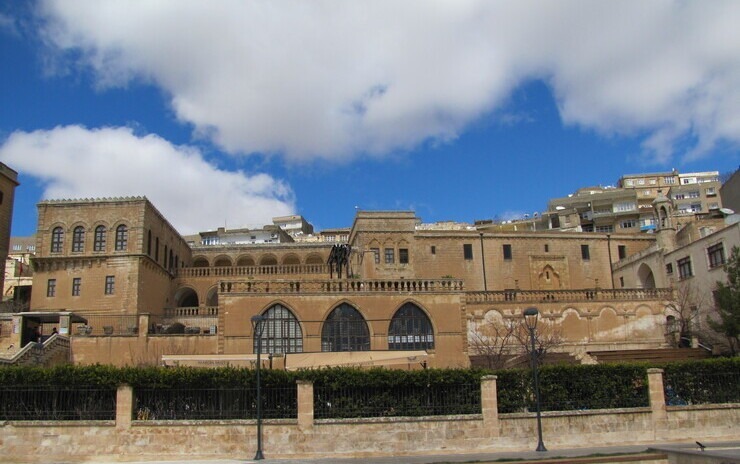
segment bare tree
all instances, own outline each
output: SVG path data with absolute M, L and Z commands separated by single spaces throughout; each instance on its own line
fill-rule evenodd
M 514 360 L 520 360 L 524 357 L 529 358 L 531 354 L 531 340 L 529 331 L 523 319 L 519 318 L 511 318 L 507 319 L 495 318 L 478 326 L 476 330 L 472 331 L 469 336 L 469 345 L 471 353 L 482 358 L 487 368 L 498 369 L 506 367 Z M 538 353 L 538 359 L 541 364 L 549 353 L 563 342 L 562 332 L 559 326 L 542 321 L 538 326 L 535 335 L 535 348 Z
M 676 347 L 683 346 L 683 347 L 690 346 L 692 337 L 697 336 L 701 333 L 701 320 L 700 315 L 705 306 L 707 297 L 706 293 L 700 291 L 693 285 L 691 281 L 679 282 L 674 293 L 674 300 L 667 305 L 666 335 L 670 344 Z
M 515 354 L 518 347 L 513 344 L 516 325 L 512 320 L 496 320 L 486 322 L 470 332 L 469 341 L 470 350 L 474 355 L 479 357 L 484 361 L 487 368 L 494 369 L 498 369 L 503 368 L 506 361 Z
M 563 344 L 563 339 L 561 326 L 542 320 L 537 325 L 535 332 L 535 348 L 537 351 L 539 364 L 543 363 L 547 356 L 555 348 Z M 519 352 L 525 353 L 528 357 L 532 355 L 532 347 L 530 331 L 523 320 L 519 320 L 513 336 L 519 347 Z

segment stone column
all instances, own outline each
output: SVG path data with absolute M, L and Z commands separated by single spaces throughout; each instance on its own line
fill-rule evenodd
M 299 429 L 308 429 L 312 428 L 314 419 L 314 393 L 313 382 L 309 380 L 297 380 L 297 416 Z
M 481 378 L 481 402 L 484 426 L 488 431 L 492 437 L 498 437 L 500 433 L 499 427 L 497 393 L 497 375 L 488 375 Z
M 11 338 L 10 342 L 15 346 L 16 351 L 22 349 L 21 345 L 23 330 L 24 329 L 23 324 L 23 316 L 17 315 L 12 315 L 12 331 Z
M 138 319 L 138 337 L 144 337 L 148 336 L 149 330 L 149 321 L 150 319 L 149 314 L 139 314 Z
M 118 386 L 116 400 L 116 428 L 125 429 L 129 429 L 131 426 L 133 410 L 133 388 L 128 385 Z
M 663 375 L 663 369 L 655 368 L 650 368 L 647 370 L 648 376 L 648 383 L 651 412 L 651 416 L 653 427 L 657 437 L 657 431 L 665 429 L 667 424 L 667 415 L 664 390 Z

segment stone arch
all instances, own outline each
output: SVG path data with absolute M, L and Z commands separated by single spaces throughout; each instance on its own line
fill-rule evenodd
M 209 267 L 209 263 L 208 259 L 202 256 L 194 257 L 192 267 Z
M 651 289 L 656 288 L 655 281 L 654 273 L 650 267 L 647 263 L 641 263 L 638 269 L 637 274 L 637 280 L 639 288 Z
M 611 341 L 615 342 L 624 340 L 624 327 L 621 319 L 614 308 L 606 306 L 599 311 L 599 315 L 593 319 L 593 339 L 601 341 Z
M 300 263 L 300 259 L 297 254 L 291 253 L 283 257 L 282 264 L 285 265 L 299 265 Z
M 411 302 L 406 302 L 399 308 L 395 312 L 389 325 L 388 334 L 388 350 L 421 350 L 434 349 L 434 330 L 431 319 L 426 311 L 416 304 Z
M 208 290 L 206 298 L 206 306 L 213 307 L 219 306 L 218 305 L 218 289 L 216 285 Z
M 295 314 L 288 306 L 281 302 L 272 302 L 269 307 L 262 312 L 262 316 L 266 318 L 265 325 L 262 333 L 261 342 L 261 352 L 274 354 L 293 353 L 298 353 L 303 352 L 303 330 L 300 323 Z M 256 338 L 253 342 L 253 347 L 256 353 L 257 345 Z
M 214 261 L 214 267 L 229 267 L 233 266 L 233 263 L 231 258 L 227 256 L 223 255 L 216 257 Z
M 354 305 L 343 302 L 335 306 L 324 320 L 321 333 L 321 350 L 325 352 L 350 351 L 369 351 L 371 346 L 370 341 L 370 333 L 366 318 L 360 312 Z
M 255 261 L 253 257 L 249 255 L 242 255 L 238 257 L 236 264 L 239 267 L 243 267 L 254 266 L 256 265 Z
M 306 260 L 306 264 L 312 265 L 319 264 L 324 264 L 325 260 L 320 254 L 316 253 L 312 253 L 307 256 Z
M 560 275 L 554 269 L 550 264 L 546 264 L 542 269 L 538 276 L 538 288 L 541 290 L 553 290 L 560 289 L 561 287 Z
M 568 307 L 562 312 L 560 320 L 560 324 L 562 336 L 565 341 L 576 343 L 579 342 L 587 342 L 589 338 L 588 320 L 582 316 L 578 310 L 572 307 Z
M 264 255 L 260 258 L 259 265 L 262 266 L 276 266 L 278 263 L 276 256 L 271 254 L 266 254 L 268 255 Z
M 195 307 L 199 306 L 199 298 L 197 293 L 194 288 L 188 287 L 181 287 L 176 291 L 175 296 L 175 301 L 176 307 Z

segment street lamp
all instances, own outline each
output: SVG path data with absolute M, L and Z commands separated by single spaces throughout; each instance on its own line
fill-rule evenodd
M 262 336 L 264 329 L 264 323 L 267 319 L 267 317 L 260 315 L 254 315 L 251 319 L 256 347 L 256 351 L 257 355 L 256 364 L 257 402 L 257 451 L 254 460 L 263 460 L 264 458 L 262 447 L 262 410 L 261 387 L 260 373 L 261 369 L 261 346 Z
M 542 435 L 541 417 L 540 396 L 538 377 L 538 370 L 537 366 L 538 362 L 538 352 L 536 348 L 535 337 L 535 332 L 537 324 L 539 312 L 535 307 L 526 308 L 523 314 L 524 316 L 526 326 L 529 330 L 531 342 L 531 351 L 534 386 L 536 402 L 536 411 L 538 435 L 538 445 L 535 451 L 543 452 L 547 450 L 543 442 Z

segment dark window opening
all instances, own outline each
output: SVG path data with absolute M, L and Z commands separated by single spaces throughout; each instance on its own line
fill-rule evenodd
M 125 251 L 127 248 L 128 234 L 128 230 L 126 226 L 122 224 L 116 228 L 116 232 L 115 251 Z
M 106 276 L 105 283 L 105 289 L 104 293 L 107 295 L 111 295 L 114 294 L 115 286 L 115 277 L 113 276 Z
M 368 351 L 370 348 L 369 330 L 366 322 L 362 315 L 353 307 L 348 304 L 343 303 L 332 311 L 326 320 L 323 326 L 321 344 L 323 352 L 356 351 Z
M 463 249 L 464 259 L 467 260 L 472 260 L 473 258 L 473 253 L 472 244 L 463 244 Z
M 57 227 L 52 230 L 51 247 L 51 253 L 58 253 L 62 252 L 63 243 L 63 239 L 64 233 L 62 227 Z
M 432 325 L 428 317 L 422 310 L 412 303 L 406 303 L 396 312 L 390 324 L 388 339 L 389 350 L 421 350 L 434 349 L 434 338 Z
M 626 246 L 624 245 L 618 245 L 618 256 L 620 260 L 623 259 L 625 259 L 627 257 Z
M 509 244 L 504 244 L 503 247 L 503 256 L 504 260 L 511 260 L 512 258 L 512 246 Z
M 73 278 L 72 285 L 72 296 L 78 296 L 80 295 L 81 283 L 81 278 L 77 277 Z
M 84 242 L 85 230 L 83 226 L 78 226 L 73 229 L 72 248 L 72 252 L 80 253 L 84 251 Z
M 106 247 L 106 226 L 100 225 L 95 228 L 94 237 L 94 243 L 93 250 L 96 252 L 100 252 L 105 251 Z
M 56 289 L 56 279 L 48 279 L 47 284 L 47 297 L 55 297 Z
M 388 264 L 393 264 L 395 261 L 395 250 L 392 248 L 386 248 L 384 249 L 385 259 L 385 263 Z
M 585 260 L 590 260 L 590 252 L 589 245 L 581 245 L 581 249 L 582 259 Z
M 408 249 L 401 248 L 400 250 L 399 248 L 399 263 L 404 264 L 408 264 L 409 262 L 409 256 Z

